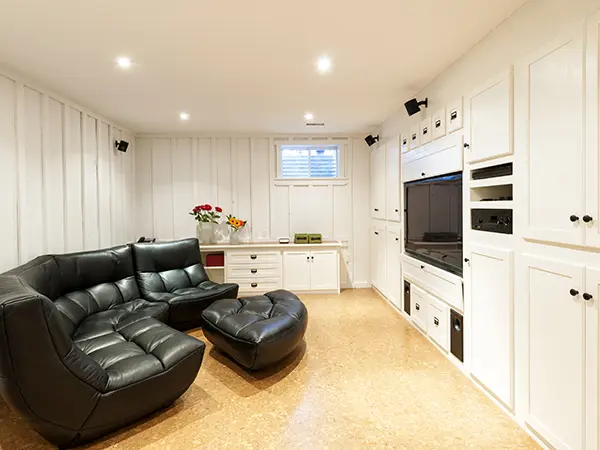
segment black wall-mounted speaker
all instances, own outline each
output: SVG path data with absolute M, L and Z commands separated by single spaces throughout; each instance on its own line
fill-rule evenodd
M 365 138 L 365 141 L 369 147 L 370 147 L 379 141 L 379 135 L 375 136 L 369 135 Z
M 425 100 L 419 102 L 416 98 L 413 98 L 405 103 L 404 105 L 406 109 L 409 116 L 411 116 L 416 114 L 421 111 L 420 105 L 424 105 L 426 109 L 428 106 L 428 101 L 427 97 Z
M 116 150 L 123 152 L 126 152 L 128 148 L 129 144 L 129 142 L 122 140 L 118 141 L 115 141 L 115 146 Z

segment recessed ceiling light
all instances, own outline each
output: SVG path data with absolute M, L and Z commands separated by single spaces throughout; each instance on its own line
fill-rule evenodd
M 188 121 L 190 118 L 190 114 L 186 112 L 181 112 L 179 116 L 182 121 Z
M 304 119 L 308 121 L 313 119 L 314 117 L 315 116 L 311 113 L 307 113 L 304 115 Z
M 116 60 L 117 65 L 122 68 L 130 68 L 132 65 L 132 59 L 128 57 L 118 57 Z
M 324 74 L 330 72 L 332 68 L 332 63 L 331 59 L 327 56 L 321 56 L 317 61 L 317 69 L 319 73 Z

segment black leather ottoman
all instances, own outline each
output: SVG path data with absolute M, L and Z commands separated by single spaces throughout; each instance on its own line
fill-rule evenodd
M 301 341 L 306 331 L 308 314 L 305 306 L 295 294 L 284 290 L 278 290 L 259 296 L 236 299 L 226 299 L 217 301 L 203 311 L 204 333 L 207 339 L 219 349 L 226 353 L 241 365 L 252 370 L 264 368 L 282 359 L 291 353 Z

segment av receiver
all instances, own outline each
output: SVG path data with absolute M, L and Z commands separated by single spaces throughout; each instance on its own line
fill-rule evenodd
M 513 234 L 513 213 L 512 209 L 471 209 L 471 228 L 475 230 L 507 234 Z

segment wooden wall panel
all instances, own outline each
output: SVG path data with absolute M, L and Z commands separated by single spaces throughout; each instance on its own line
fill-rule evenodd
M 16 90 L 18 85 L 13 80 L 0 75 L 0 159 L 2 163 L 0 170 L 0 211 L 2 211 L 2 220 L 0 220 L 0 237 L 2 244 L 0 254 L 0 272 L 10 268 L 19 262 L 19 247 L 18 243 L 19 229 L 17 202 L 18 192 L 18 166 L 16 121 L 17 101 Z
M 123 220 L 124 204 L 134 205 L 134 168 L 133 153 L 122 154 L 114 163 L 106 157 L 110 151 L 109 126 L 93 113 L 45 90 L 23 82 L 0 66 L 0 186 L 0 209 L 3 214 L 0 223 L 0 273 L 45 253 L 60 253 L 123 244 L 126 237 L 134 235 L 135 220 Z M 110 229 L 111 220 L 118 224 L 118 232 L 112 237 Z M 118 179 L 113 181 L 111 163 L 117 167 Z M 115 196 L 116 210 L 111 209 L 111 191 Z M 132 176 L 128 178 L 124 172 L 125 166 Z

